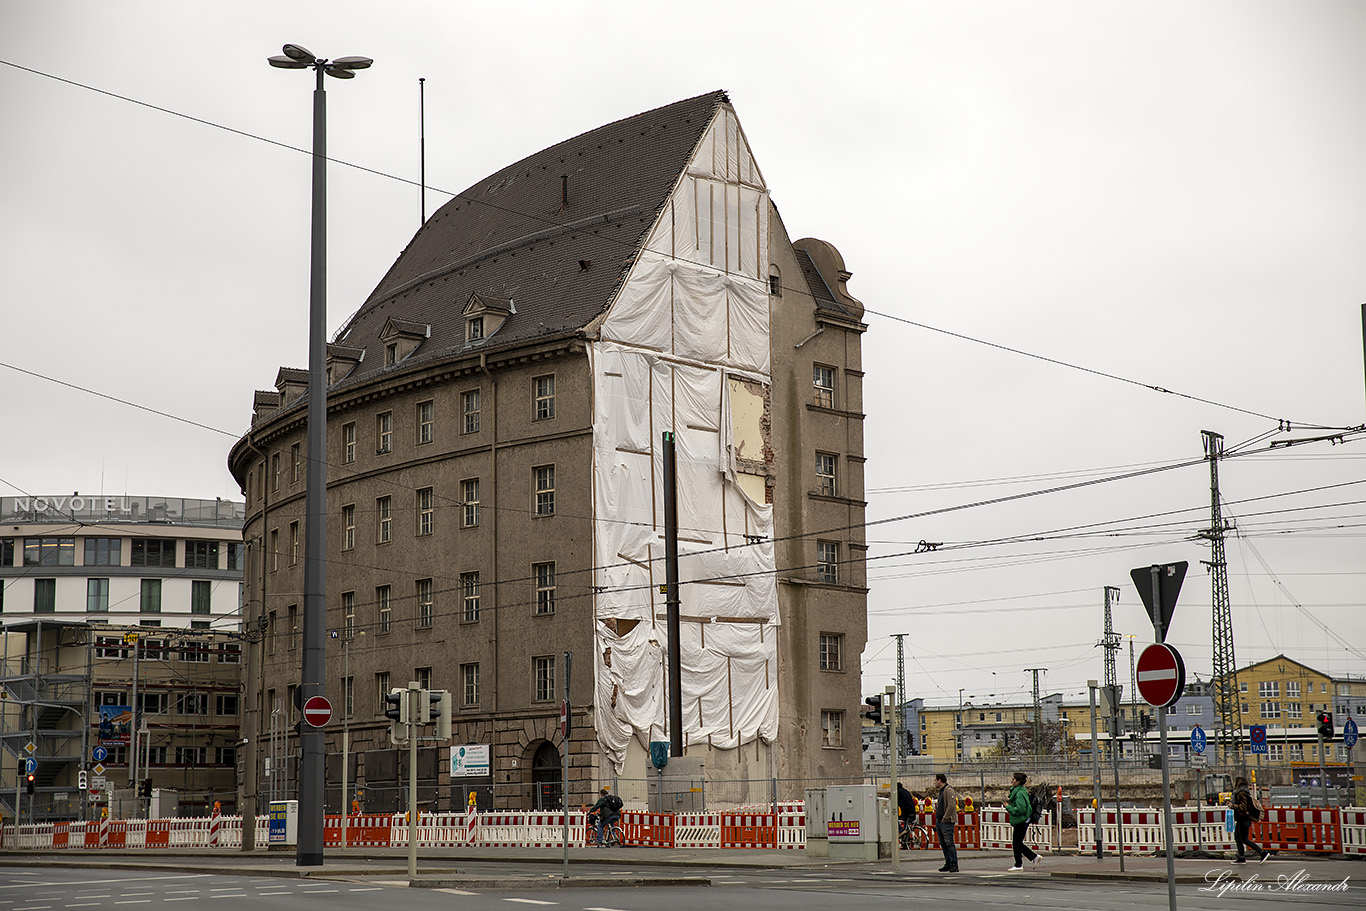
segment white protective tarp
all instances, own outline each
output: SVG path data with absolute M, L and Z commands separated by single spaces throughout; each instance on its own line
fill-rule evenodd
M 671 197 L 589 350 L 594 380 L 594 529 L 597 733 L 602 748 L 620 771 L 632 736 L 642 744 L 667 738 L 665 596 L 657 590 L 664 581 L 662 433 L 673 430 L 676 439 L 680 573 L 683 726 L 685 741 L 730 749 L 758 738 L 769 742 L 777 735 L 777 602 L 770 506 L 753 501 L 737 484 L 730 384 L 739 380 L 766 390 L 769 383 L 767 193 L 732 110 L 721 110 Z

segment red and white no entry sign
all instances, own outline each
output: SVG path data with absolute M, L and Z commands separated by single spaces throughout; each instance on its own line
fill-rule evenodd
M 1165 707 L 1174 704 L 1180 697 L 1184 688 L 1184 662 L 1174 647 L 1161 643 L 1156 643 L 1146 647 L 1139 657 L 1136 667 L 1137 688 L 1144 701 L 1155 707 Z
M 304 721 L 314 727 L 323 727 L 330 721 L 332 714 L 332 708 L 328 699 L 322 696 L 313 696 L 306 701 L 302 709 Z

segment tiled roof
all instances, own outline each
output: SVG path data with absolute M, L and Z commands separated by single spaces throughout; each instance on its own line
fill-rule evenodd
M 473 294 L 488 299 L 515 300 L 515 309 L 496 336 L 499 346 L 580 328 L 597 316 L 610 302 L 644 238 L 719 107 L 728 99 L 718 90 L 611 123 L 545 149 L 473 185 L 431 216 L 336 339 L 351 348 L 374 344 L 387 320 L 397 318 L 431 326 L 430 341 L 423 345 L 426 356 L 458 352 L 465 347 L 463 310 Z M 348 384 L 382 369 L 383 358 L 368 358 L 345 380 Z
M 309 384 L 309 370 L 301 368 L 295 368 L 281 367 L 277 373 L 276 384 L 277 386 L 284 382 Z
M 806 282 L 819 308 L 832 310 L 844 314 L 849 314 L 847 308 L 837 300 L 833 293 L 824 280 L 815 264 L 807 252 L 799 248 L 794 248 L 794 252 L 801 267 Z

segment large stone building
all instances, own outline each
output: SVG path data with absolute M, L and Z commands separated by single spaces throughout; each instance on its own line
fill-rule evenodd
M 803 783 L 861 776 L 857 708 L 866 623 L 861 341 L 863 308 L 844 288 L 849 275 L 836 248 L 818 239 L 791 241 L 726 94 L 714 92 L 611 123 L 532 155 L 472 186 L 433 214 L 328 348 L 327 622 L 327 690 L 351 729 L 351 780 L 361 783 L 367 810 L 394 807 L 405 760 L 388 741 L 382 696 L 411 680 L 455 693 L 455 744 L 489 748 L 489 774 L 471 783 L 504 808 L 559 804 L 561 751 L 568 750 L 570 803 L 585 801 L 601 782 L 617 782 L 627 799 L 644 800 L 651 741 L 668 740 L 661 436 L 677 437 L 684 757 L 671 757 L 669 769 L 706 777 L 709 800 L 767 799 L 775 776 L 798 797 Z M 292 693 L 300 678 L 307 373 L 282 367 L 273 390 L 256 392 L 251 430 L 231 449 L 230 468 L 247 495 L 247 626 L 263 629 L 261 678 L 248 684 L 247 735 L 260 748 L 270 716 L 298 717 Z M 445 751 L 425 747 L 418 762 L 426 804 L 457 800 Z M 573 731 L 567 745 L 558 731 L 567 652 L 572 652 Z M 341 758 L 328 757 L 328 804 L 335 809 Z M 327 751 L 341 752 L 334 725 Z

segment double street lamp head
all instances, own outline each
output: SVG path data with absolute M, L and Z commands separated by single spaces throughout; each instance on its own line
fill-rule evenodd
M 354 78 L 355 70 L 369 68 L 374 62 L 371 58 L 356 56 L 341 57 L 331 61 L 318 58 L 305 48 L 291 43 L 283 46 L 283 55 L 270 56 L 267 61 L 274 67 L 292 69 L 319 68 L 333 77 L 347 79 Z

